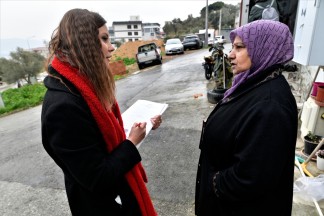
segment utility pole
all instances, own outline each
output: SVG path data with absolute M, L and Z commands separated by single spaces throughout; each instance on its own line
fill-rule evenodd
M 206 4 L 205 19 L 205 45 L 203 46 L 208 47 L 208 0 L 206 0 Z
M 27 38 L 28 50 L 29 52 L 31 48 L 30 47 L 29 39 L 34 38 L 36 36 L 34 35 Z
M 0 108 L 4 108 L 5 107 L 2 97 L 0 92 L 0 94 Z
M 219 35 L 221 35 L 221 24 L 222 18 L 221 20 L 222 15 L 222 11 L 220 8 L 220 12 L 219 25 Z

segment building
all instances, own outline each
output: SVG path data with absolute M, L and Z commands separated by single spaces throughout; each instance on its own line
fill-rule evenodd
M 158 23 L 142 23 L 139 16 L 130 16 L 130 21 L 114 21 L 109 29 L 110 38 L 112 43 L 114 43 L 118 41 L 124 43 L 124 42 L 142 40 L 150 40 L 159 39 L 163 38 L 165 34 L 164 33 L 160 31 L 160 24 Z
M 34 52 L 39 54 L 43 56 L 44 58 L 48 58 L 49 54 L 49 52 L 48 47 L 36 47 L 38 48 L 33 48 L 27 51 L 29 51 Z
M 143 23 L 142 27 L 143 29 L 143 40 L 150 40 L 159 39 L 163 38 L 163 34 L 160 30 L 160 24 L 158 23 Z
M 112 23 L 113 37 L 111 39 L 115 40 L 111 42 L 121 41 L 119 42 L 124 42 L 133 41 L 142 40 L 142 34 L 143 36 L 142 27 L 142 21 L 138 20 L 134 20 L 136 21 L 117 21 Z
M 113 43 L 114 45 L 115 41 L 115 34 L 112 26 L 111 26 L 107 29 L 109 29 L 108 32 L 109 32 L 109 36 L 111 43 Z

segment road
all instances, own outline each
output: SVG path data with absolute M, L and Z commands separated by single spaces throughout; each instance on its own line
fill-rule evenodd
M 184 216 L 193 215 L 196 168 L 199 153 L 198 146 L 202 121 L 212 109 L 213 105 L 208 103 L 206 96 L 206 87 L 210 81 L 205 80 L 202 66 L 203 56 L 208 54 L 208 50 L 204 49 L 177 57 L 160 65 L 147 68 L 124 79 L 117 81 L 117 99 L 123 112 L 137 100 L 142 99 L 165 103 L 170 105 L 163 115 L 163 123 L 159 129 L 150 133 L 139 148 L 148 177 L 149 181 L 147 185 L 156 208 L 159 214 L 167 216 L 174 215 Z M 0 135 L 1 139 L 0 146 L 0 215 L 14 216 L 33 215 L 53 215 L 62 216 L 70 214 L 64 188 L 63 176 L 61 171 L 43 149 L 41 141 L 40 124 L 41 105 L 30 109 L 0 118 Z M 203 94 L 197 98 L 194 98 L 194 94 Z
M 207 101 L 206 91 L 210 86 L 212 81 L 205 80 L 202 66 L 203 56 L 208 54 L 208 50 L 202 49 L 185 55 L 181 55 L 160 65 L 147 68 L 138 73 L 133 74 L 117 82 L 117 99 L 123 112 L 137 100 L 142 99 L 169 104 L 168 108 L 163 115 L 163 123 L 158 130 L 150 132 L 139 149 L 142 156 L 142 161 L 149 180 L 147 186 L 156 209 L 160 216 L 194 216 L 194 198 L 196 171 L 199 153 L 198 145 L 200 136 L 202 120 L 206 118 L 214 106 Z M 41 141 L 40 120 L 41 105 L 24 111 L 0 118 L 0 211 L 0 216 L 66 216 L 70 214 L 64 188 L 63 176 L 61 171 L 43 149 Z M 293 215 L 317 215 L 314 206 L 294 203 Z M 198 94 L 198 98 L 193 97 Z

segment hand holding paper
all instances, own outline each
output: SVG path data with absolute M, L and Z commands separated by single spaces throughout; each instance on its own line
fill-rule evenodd
M 152 130 L 154 130 L 158 128 L 162 122 L 162 118 L 161 115 L 157 115 L 155 116 L 150 119 L 153 126 L 152 125 Z
M 169 104 L 165 104 L 153 102 L 145 100 L 137 100 L 134 104 L 125 111 L 122 115 L 126 137 L 129 137 L 132 126 L 136 123 L 142 122 L 146 122 L 146 135 L 149 134 L 149 133 L 151 129 L 155 129 L 159 127 L 161 122 L 162 122 L 161 114 L 167 109 L 168 105 Z M 138 148 L 141 145 L 137 145 Z
M 146 133 L 146 122 L 142 122 L 138 123 L 134 123 L 130 131 L 128 138 L 132 143 L 136 145 L 140 143 L 145 137 Z

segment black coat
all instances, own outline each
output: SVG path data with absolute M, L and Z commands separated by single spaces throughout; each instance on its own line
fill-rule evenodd
M 73 215 L 79 216 L 136 215 L 140 215 L 137 202 L 124 176 L 134 165 L 141 161 L 140 155 L 134 144 L 127 140 L 123 142 L 111 153 L 107 152 L 104 140 L 87 104 L 80 94 L 70 82 L 59 75 L 51 66 L 48 70 L 63 81 L 49 76 L 45 78 L 44 83 L 48 90 L 47 91 L 43 102 L 41 122 L 42 126 L 42 140 L 44 148 L 62 170 L 64 174 L 66 191 L 71 211 Z M 119 195 L 122 201 L 122 207 L 114 201 L 117 195 Z
M 294 159 L 298 125 L 298 116 L 296 103 L 289 86 L 284 77 L 280 74 L 263 82 L 273 68 L 260 75 L 249 80 L 234 91 L 232 97 L 226 102 L 217 104 L 207 120 L 201 136 L 201 141 L 200 145 L 201 153 L 198 167 L 196 187 L 196 215 L 203 216 L 228 216 L 232 215 L 243 216 L 263 216 L 267 215 L 286 216 L 291 215 L 293 190 Z M 215 182 L 213 179 L 216 173 Z

